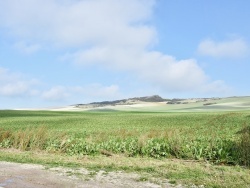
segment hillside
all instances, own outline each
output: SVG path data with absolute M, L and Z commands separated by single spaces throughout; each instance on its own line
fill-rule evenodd
M 144 111 L 167 112 L 172 112 L 176 111 L 183 112 L 191 112 L 214 111 L 233 111 L 246 110 L 250 110 L 250 96 L 233 97 L 219 98 L 197 98 L 179 99 L 175 98 L 171 99 L 165 99 L 157 95 L 152 95 L 154 96 L 137 97 L 119 100 L 111 101 L 95 102 L 87 104 L 78 104 L 73 106 L 73 110 L 110 110 L 133 111 Z
M 96 107 L 112 106 L 121 105 L 131 105 L 140 103 L 145 102 L 160 102 L 169 101 L 166 99 L 164 99 L 158 95 L 152 95 L 154 96 L 137 97 L 125 99 L 110 101 L 94 102 L 87 104 L 78 104 L 75 106 L 81 108 Z

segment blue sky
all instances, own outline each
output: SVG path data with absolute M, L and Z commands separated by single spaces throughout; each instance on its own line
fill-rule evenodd
M 249 12 L 250 2 L 245 0 L 236 1 L 232 0 L 208 1 L 200 0 L 84 0 L 10 0 L 0 2 L 0 109 L 11 108 L 49 107 L 116 99 L 157 94 L 165 98 L 214 97 L 222 97 L 240 95 L 250 95 L 250 77 L 248 76 L 250 68 L 250 33 Z

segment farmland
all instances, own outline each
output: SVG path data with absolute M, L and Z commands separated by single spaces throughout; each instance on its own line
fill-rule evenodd
M 250 121 L 250 111 L 222 112 L 172 112 L 164 113 L 160 112 L 116 111 L 92 111 L 70 112 L 46 111 L 14 111 L 2 110 L 0 113 L 0 147 L 5 151 L 12 148 L 24 152 L 31 152 L 39 151 L 44 152 L 52 156 L 57 155 L 64 157 L 73 157 L 81 158 L 85 156 L 100 158 L 103 162 L 109 158 L 118 156 L 122 159 L 157 161 L 163 161 L 169 159 L 173 160 L 192 161 L 205 161 L 214 165 L 234 165 L 230 168 L 239 170 L 238 165 L 246 167 L 250 165 L 250 141 L 250 131 L 249 127 Z M 250 179 L 248 175 L 243 174 L 240 185 L 246 184 L 250 185 Z M 190 176 L 190 183 L 187 179 L 182 181 L 180 177 L 174 177 L 181 181 L 188 184 L 195 181 Z M 5 153 L 0 157 L 8 159 L 11 157 Z M 211 183 L 209 179 L 207 184 L 216 185 L 216 182 Z M 118 168 L 119 165 L 114 165 L 113 168 Z M 156 176 L 163 176 L 157 172 Z M 15 158 L 20 159 L 21 154 Z M 250 173 L 246 169 L 245 174 Z M 219 185 L 224 184 L 219 181 Z

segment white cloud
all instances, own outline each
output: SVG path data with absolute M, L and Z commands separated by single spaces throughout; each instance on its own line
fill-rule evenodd
M 16 49 L 25 54 L 31 54 L 39 50 L 40 49 L 40 45 L 38 44 L 27 44 L 26 42 L 22 41 L 15 43 L 14 46 Z
M 90 84 L 90 85 L 79 87 L 81 86 L 71 88 L 72 91 L 81 95 L 88 96 L 92 96 L 90 97 L 97 98 L 110 99 L 115 98 L 119 96 L 120 96 L 119 91 L 119 86 L 117 85 L 104 86 L 100 84 Z
M 100 84 L 89 84 L 91 85 L 81 86 L 72 86 L 68 87 L 62 86 L 55 86 L 49 89 L 42 92 L 41 95 L 42 98 L 49 101 L 73 101 L 80 100 L 77 102 L 85 101 L 88 101 L 88 98 L 91 98 L 91 100 L 102 100 L 113 99 L 119 96 L 120 96 L 119 91 L 119 86 L 116 85 L 104 86 Z
M 72 60 L 82 65 L 91 64 L 95 64 L 116 71 L 126 71 L 131 72 L 135 75 L 142 81 L 161 88 L 165 91 L 188 91 L 201 90 L 204 84 L 209 84 L 209 78 L 194 59 L 178 60 L 171 56 L 150 49 L 157 41 L 157 34 L 156 29 L 148 23 L 152 17 L 153 6 L 157 0 L 65 0 L 61 1 L 55 0 L 13 0 L 11 1 L 0 1 L 0 25 L 7 28 L 12 35 L 18 36 L 20 41 L 32 41 L 32 44 L 38 44 L 37 49 L 43 44 L 55 46 L 63 49 L 66 48 L 69 53 L 65 53 L 62 59 Z M 68 93 L 68 88 L 61 88 L 56 87 L 43 93 L 43 97 L 47 99 L 61 99 L 67 97 Z M 210 46 L 222 49 L 220 53 L 223 54 L 229 50 L 224 50 L 225 47 L 213 43 L 213 40 Z M 100 92 L 101 94 L 116 92 L 116 87 L 112 87 Z M 23 49 L 37 50 L 24 42 Z M 240 46 L 241 42 L 236 40 L 235 44 Z M 206 44 L 204 48 L 201 43 L 202 48 L 206 49 Z
M 63 100 L 70 96 L 70 95 L 66 88 L 62 86 L 57 86 L 53 87 L 51 89 L 47 90 L 42 93 L 42 98 L 47 99 L 45 100 L 58 101 Z
M 152 52 L 142 51 L 130 49 L 117 49 L 111 48 L 105 47 L 107 48 L 97 48 L 91 49 L 76 53 L 72 55 L 76 62 L 82 64 L 99 64 L 114 70 L 121 70 L 132 71 L 138 77 L 145 82 L 161 87 L 164 91 L 183 91 L 197 89 L 203 84 L 207 81 L 207 76 L 194 59 L 181 60 L 179 61 L 174 58 L 174 57 L 163 54 L 159 52 Z
M 166 91 L 181 91 L 196 90 L 203 84 L 207 81 L 207 77 L 203 71 L 198 65 L 194 59 L 178 60 L 171 56 L 168 56 L 158 52 L 150 52 L 143 54 L 141 66 L 137 68 L 139 70 L 135 70 L 140 74 L 139 76 L 149 82 L 161 88 Z
M 40 41 L 51 41 L 60 46 L 85 46 L 103 43 L 109 43 L 115 45 L 131 46 L 132 44 L 145 46 L 154 39 L 155 29 L 143 23 L 150 17 L 155 0 L 79 0 L 67 0 L 63 1 L 51 0 L 13 0 L 11 1 L 0 1 L 0 24 L 10 29 L 12 33 L 26 39 L 24 38 L 34 39 Z
M 215 57 L 236 58 L 244 57 L 247 53 L 248 51 L 248 47 L 247 44 L 243 39 L 239 38 L 237 39 L 233 39 L 225 41 L 217 42 L 210 39 L 207 39 L 201 42 L 198 47 L 198 52 L 202 55 L 210 56 Z
M 204 93 L 209 94 L 215 95 L 219 94 L 220 95 L 229 96 L 233 93 L 233 89 L 231 87 L 227 86 L 225 82 L 222 80 L 218 80 L 213 82 L 212 82 L 205 85 L 203 87 L 201 91 Z
M 32 79 L 31 80 L 25 79 L 23 75 L 16 73 L 11 72 L 7 69 L 1 68 L 0 66 L 0 95 L 3 96 L 11 97 L 22 96 L 30 96 L 35 95 L 37 94 L 37 90 L 32 87 L 36 85 L 39 83 L 36 80 Z
M 73 102 L 75 103 L 83 101 L 91 102 L 94 100 L 106 100 L 110 99 L 111 100 L 115 98 L 119 98 L 121 96 L 119 90 L 119 85 L 110 85 L 106 86 L 99 84 L 91 84 L 83 86 L 53 86 L 48 89 L 37 89 L 37 86 L 41 86 L 41 83 L 34 79 L 29 79 L 24 75 L 20 73 L 11 72 L 10 70 L 0 67 L 0 97 L 6 97 L 11 99 L 13 97 L 31 97 L 38 100 L 42 99 L 46 101 L 51 102 L 56 101 L 54 102 L 63 101 Z

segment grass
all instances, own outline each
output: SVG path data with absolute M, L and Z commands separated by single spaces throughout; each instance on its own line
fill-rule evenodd
M 181 113 L 125 112 L 94 112 L 63 112 L 41 111 L 0 111 L 0 159 L 4 160 L 22 162 L 30 162 L 54 165 L 79 166 L 109 170 L 116 170 L 135 171 L 142 174 L 138 181 L 149 180 L 151 176 L 168 180 L 173 183 L 204 185 L 208 187 L 237 187 L 244 187 L 243 185 L 250 185 L 249 169 L 244 167 L 250 166 L 250 111 L 233 112 Z M 13 154 L 7 151 L 15 151 Z
M 156 182 L 161 185 L 164 182 L 168 181 L 173 184 L 184 184 L 188 186 L 195 185 L 199 186 L 203 185 L 206 187 L 249 187 L 250 183 L 249 169 L 238 166 L 228 166 L 211 164 L 206 162 L 187 161 L 176 159 L 157 159 L 145 157 L 131 157 L 129 158 L 123 155 L 114 155 L 110 157 L 96 156 L 70 156 L 58 154 L 49 154 L 46 152 L 31 151 L 27 152 L 13 149 L 2 149 L 0 153 L 0 160 L 15 161 L 13 162 L 42 164 L 49 168 L 60 166 L 70 168 L 74 170 L 83 167 L 88 169 L 92 172 L 97 172 L 101 170 L 106 172 L 115 171 L 136 172 L 142 177 L 137 180 L 140 181 L 146 180 L 152 182 Z

